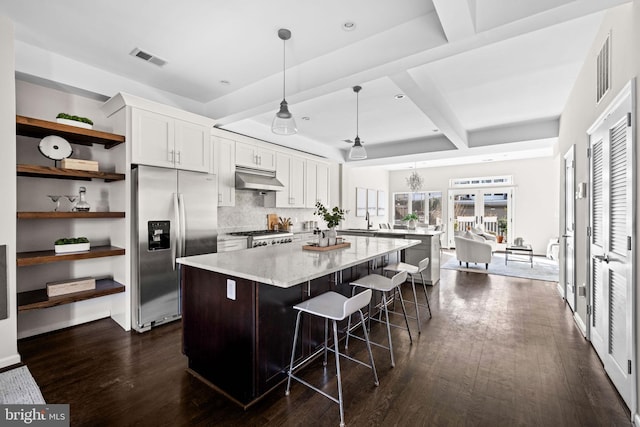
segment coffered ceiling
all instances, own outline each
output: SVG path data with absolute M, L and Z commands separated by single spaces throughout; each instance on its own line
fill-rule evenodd
M 190 0 L 181 2 L 165 0 L 57 0 L 0 0 L 0 12 L 15 23 L 17 77 L 81 91 L 103 99 L 121 90 L 211 117 L 224 129 L 349 163 L 399 168 L 409 164 L 446 164 L 551 154 L 558 132 L 558 119 L 606 10 L 630 0 L 280 0 Z M 270 124 L 282 98 L 283 43 L 277 36 L 278 28 L 290 28 L 293 38 L 286 42 L 286 97 L 298 125 L 298 135 L 281 137 L 270 132 Z M 356 135 L 356 100 L 353 85 L 360 85 L 359 134 L 369 155 L 367 161 L 348 161 L 349 143 Z M 167 62 L 159 67 L 129 54 L 136 47 Z M 345 31 L 344 23 L 353 23 L 353 30 Z

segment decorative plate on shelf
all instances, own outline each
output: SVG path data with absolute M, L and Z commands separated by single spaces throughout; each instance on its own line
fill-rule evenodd
M 41 153 L 46 157 L 53 160 L 61 160 L 69 157 L 73 152 L 73 150 L 69 142 L 65 139 L 61 137 L 54 135 L 50 135 L 43 138 L 40 142 L 38 148 Z

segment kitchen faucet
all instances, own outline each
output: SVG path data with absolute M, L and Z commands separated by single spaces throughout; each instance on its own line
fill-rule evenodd
M 369 213 L 367 210 L 365 217 L 365 218 L 367 222 L 367 230 L 369 230 L 372 226 L 373 225 L 369 222 L 370 218 Z

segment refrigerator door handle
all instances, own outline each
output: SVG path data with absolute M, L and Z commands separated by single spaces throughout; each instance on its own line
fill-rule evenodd
M 178 193 L 179 203 L 180 213 L 179 211 L 180 219 L 180 224 L 179 222 L 180 230 L 180 256 L 182 257 L 186 256 L 186 224 L 185 205 L 184 196 L 182 193 Z
M 176 268 L 176 258 L 181 256 L 182 251 L 182 247 L 181 224 L 180 217 L 179 202 L 178 193 L 174 193 L 173 195 L 175 222 L 175 227 L 174 227 L 176 239 L 175 238 L 175 243 L 172 247 L 172 267 L 174 271 Z

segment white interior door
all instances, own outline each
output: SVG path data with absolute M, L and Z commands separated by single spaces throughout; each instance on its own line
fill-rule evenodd
M 565 155 L 564 159 L 565 171 L 564 177 L 565 185 L 565 224 L 563 237 L 564 259 L 563 263 L 564 275 L 564 284 L 562 287 L 565 299 L 573 312 L 575 309 L 575 255 L 574 251 L 575 243 L 575 235 L 574 231 L 575 223 L 575 158 L 574 149 L 573 145 Z
M 591 325 L 590 340 L 602 360 L 607 373 L 630 409 L 634 384 L 632 375 L 633 359 L 633 271 L 631 243 L 633 239 L 633 196 L 632 109 L 631 86 L 613 102 L 611 106 L 589 131 L 591 157 L 590 162 L 590 223 L 591 230 L 590 245 Z

